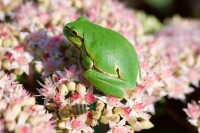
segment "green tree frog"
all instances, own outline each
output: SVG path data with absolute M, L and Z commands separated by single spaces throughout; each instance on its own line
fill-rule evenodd
M 138 58 L 136 53 L 133 47 L 129 41 L 124 37 L 120 34 L 114 31 L 97 25 L 91 22 L 85 17 L 79 17 L 76 21 L 66 24 L 63 30 L 64 34 L 68 40 L 72 42 L 76 46 L 80 49 L 80 62 L 83 68 L 85 69 L 84 73 L 84 77 L 96 88 L 106 94 L 118 97 L 119 98 L 124 98 L 125 94 L 125 90 L 132 89 L 136 86 L 136 82 L 141 79 L 141 72 Z

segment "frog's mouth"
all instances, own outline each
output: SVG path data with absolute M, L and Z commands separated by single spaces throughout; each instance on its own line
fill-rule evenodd
M 65 26 L 64 31 L 63 29 L 64 34 L 67 38 L 72 44 L 76 44 L 74 45 L 80 48 L 83 43 L 83 38 L 79 36 L 75 33 L 72 31 L 74 30 L 72 30 L 67 26 Z

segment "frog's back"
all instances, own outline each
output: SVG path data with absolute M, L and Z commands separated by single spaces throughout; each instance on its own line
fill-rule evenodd
M 86 49 L 87 52 L 94 62 L 95 66 L 98 70 L 110 75 L 121 78 L 123 80 L 131 80 L 133 85 L 131 86 L 134 86 L 138 75 L 140 71 L 139 63 L 137 55 L 133 47 L 128 40 L 123 37 L 123 36 L 116 32 L 99 26 L 92 23 L 91 24 L 86 27 L 90 27 L 86 29 L 84 29 L 88 31 L 83 35 L 88 37 L 84 37 L 84 42 Z M 93 24 L 92 28 L 90 25 Z

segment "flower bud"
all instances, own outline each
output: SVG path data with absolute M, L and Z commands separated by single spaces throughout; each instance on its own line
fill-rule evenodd
M 9 60 L 3 60 L 2 65 L 3 68 L 8 70 L 10 68 L 10 64 L 11 64 Z
M 73 81 L 70 81 L 66 83 L 67 86 L 70 92 L 71 90 L 72 92 L 75 91 L 76 85 Z
M 98 100 L 96 106 L 96 110 L 98 111 L 102 111 L 105 106 L 105 105 L 102 101 Z
M 113 113 L 112 114 L 112 110 L 104 109 L 103 114 L 104 115 L 110 117 L 111 117 Z
M 139 122 L 143 125 L 143 129 L 149 129 L 155 126 L 148 120 L 143 120 Z
M 120 121 L 120 116 L 117 114 L 113 114 L 110 119 L 111 119 L 112 122 L 117 123 Z
M 38 63 L 36 63 L 34 67 L 35 67 L 36 72 L 41 73 L 43 68 L 42 64 Z
M 86 87 L 81 84 L 78 84 L 76 87 L 76 92 L 77 92 L 83 97 L 85 94 L 86 96 Z
M 131 126 L 135 124 L 137 122 L 137 118 L 132 116 L 130 117 L 129 117 L 127 121 Z
M 67 95 L 69 91 L 66 85 L 65 84 L 62 84 L 58 85 L 58 89 L 59 93 L 63 96 L 66 96 Z
M 135 132 L 136 131 L 141 131 L 143 129 L 143 125 L 139 122 L 138 121 L 134 124 L 131 124 L 131 125 Z
M 121 114 L 123 110 L 122 109 L 121 107 L 115 107 L 113 110 L 114 114 Z
M 100 118 L 101 114 L 101 112 L 99 111 L 92 111 L 92 118 L 96 120 L 98 120 Z
M 93 118 L 90 124 L 92 127 L 96 126 L 98 123 L 98 121 L 94 119 Z
M 108 116 L 103 116 L 105 115 L 101 116 L 100 121 L 102 124 L 108 124 L 110 119 L 109 118 Z
M 14 71 L 16 75 L 22 75 L 23 74 L 23 70 L 20 68 L 16 69 Z

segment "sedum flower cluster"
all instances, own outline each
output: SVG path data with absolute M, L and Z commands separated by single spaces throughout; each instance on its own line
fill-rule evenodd
M 15 81 L 15 76 L 13 75 L 8 75 L 3 72 L 0 72 L 0 132 L 3 133 L 14 133 L 12 132 L 19 133 L 47 133 L 45 132 L 53 133 L 55 132 L 53 124 L 51 119 L 52 115 L 48 113 L 47 114 L 45 108 L 43 105 L 39 105 L 35 103 L 35 98 L 30 96 L 27 91 L 24 90 L 23 86 Z
M 120 99 L 113 96 L 108 96 L 104 94 L 99 93 L 95 90 L 81 77 L 82 73 L 74 65 L 67 69 L 60 71 L 56 72 L 52 77 L 46 78 L 45 83 L 39 91 L 40 95 L 44 96 L 45 102 L 46 107 L 55 114 L 54 116 L 56 120 L 58 131 L 62 133 L 67 132 L 77 133 L 86 132 L 94 132 L 93 127 L 100 124 L 108 124 L 110 128 L 110 132 L 115 133 L 113 132 L 119 133 L 128 132 L 132 133 L 135 131 L 139 131 L 143 129 L 148 129 L 154 126 L 149 120 L 152 115 L 148 114 L 149 110 L 148 109 L 150 105 L 148 96 L 144 95 L 145 91 L 138 90 L 128 91 L 127 92 L 125 99 Z M 86 107 L 80 107 L 72 108 L 77 105 L 86 105 L 91 109 L 86 109 Z M 83 112 L 76 114 L 76 110 L 87 110 Z
M 158 95 L 158 99 L 166 95 L 170 98 L 185 100 L 185 95 L 190 93 L 194 91 L 194 89 L 190 87 L 190 83 L 191 84 L 198 86 L 200 65 L 199 59 L 200 55 L 199 51 L 200 49 L 200 41 L 198 37 L 200 33 L 199 27 L 200 23 L 199 21 L 191 20 L 185 20 L 183 19 L 179 20 L 175 19 L 160 31 L 157 34 L 139 37 L 137 37 L 138 45 L 135 46 L 139 54 L 142 69 L 144 70 L 143 72 L 144 86 L 148 85 L 148 90 L 154 95 Z M 152 82 L 157 84 L 152 89 L 148 84 L 150 83 L 152 86 Z
M 1 28 L 0 35 L 0 69 L 3 70 L 13 72 L 17 74 L 17 75 L 21 75 L 24 73 L 29 74 L 29 63 L 31 63 L 33 59 L 32 55 L 27 51 L 25 46 L 24 41 L 25 37 L 22 34 L 22 33 L 19 28 L 10 24 L 4 23 L 2 24 L 0 24 L 0 30 Z

